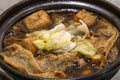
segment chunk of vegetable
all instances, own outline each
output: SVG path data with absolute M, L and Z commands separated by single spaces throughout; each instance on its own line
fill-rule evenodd
M 62 23 L 59 24 L 53 28 L 49 30 L 45 30 L 35 31 L 31 33 L 26 34 L 26 37 L 36 37 L 42 39 L 40 38 L 44 39 L 42 38 L 48 38 L 50 34 L 61 31 L 66 29 L 65 25 Z
M 35 31 L 31 33 L 26 34 L 26 37 L 36 37 L 38 39 L 43 38 L 47 38 L 49 36 L 49 32 L 46 30 L 43 30 L 39 31 Z
M 79 26 L 76 26 L 78 27 L 68 31 L 70 32 L 70 33 L 74 35 L 77 35 L 81 33 L 85 33 L 84 34 L 83 38 L 84 40 L 87 35 L 88 33 L 89 35 L 89 30 L 87 25 L 81 20 L 78 21 L 81 23 Z
M 50 30 L 45 30 L 34 32 L 30 34 L 25 35 L 29 37 L 31 36 L 34 37 L 32 36 L 36 37 L 34 36 L 38 37 L 38 40 L 37 40 L 33 42 L 37 48 L 41 50 L 41 49 L 49 51 L 51 50 L 55 50 L 55 52 L 66 52 L 72 50 L 76 45 L 76 43 L 71 41 L 71 40 L 74 36 L 64 29 L 66 28 L 64 24 L 63 25 L 62 23 L 58 25 L 54 28 Z
M 79 26 L 78 25 L 78 29 L 79 29 L 81 33 L 82 31 L 85 35 L 83 37 L 84 40 L 85 38 L 89 32 L 88 26 L 81 20 L 78 20 L 83 24 Z
M 42 40 L 37 40 L 33 42 L 38 49 L 44 49 L 45 45 L 46 45 L 44 41 Z
M 52 33 L 47 39 L 45 38 L 37 40 L 33 42 L 38 49 L 43 49 L 49 51 L 50 50 L 63 49 L 64 52 L 64 50 L 68 51 L 72 49 L 70 48 L 76 47 L 73 45 L 76 45 L 71 42 L 72 36 L 69 32 L 62 30 L 64 31 L 55 32 L 57 33 Z M 72 46 L 74 47 L 71 47 Z
M 65 30 L 65 28 L 64 24 L 60 23 L 62 24 L 57 25 L 57 26 L 50 30 L 43 30 L 34 32 L 26 35 L 28 37 L 37 37 L 37 40 L 33 42 L 36 47 L 41 50 L 52 51 L 54 50 L 54 52 L 67 52 L 72 50 L 74 51 L 78 51 L 82 54 L 88 56 L 94 56 L 94 55 L 96 52 L 96 50 L 91 43 L 85 40 L 84 40 L 81 38 L 78 39 L 77 42 L 73 42 L 72 39 L 75 36 L 73 35 L 69 32 Z M 87 27 L 80 19 L 80 21 L 82 24 L 82 26 L 80 26 L 81 31 L 85 32 L 86 35 L 89 31 L 86 29 L 88 29 Z M 85 25 L 86 27 L 84 27 Z
M 69 32 L 65 31 L 59 31 L 61 32 L 57 32 L 52 34 L 51 35 L 48 41 L 47 40 L 47 44 L 57 45 L 56 46 L 56 48 L 60 48 L 65 45 L 69 43 L 67 42 L 70 42 L 72 38 L 72 36 Z
M 76 43 L 74 42 L 69 42 L 68 44 L 64 45 L 63 46 L 63 47 L 59 49 L 54 51 L 54 52 L 59 53 L 66 52 L 70 51 L 76 47 Z
M 81 53 L 83 55 L 90 57 L 94 56 L 96 52 L 96 50 L 92 44 L 88 41 L 86 40 L 81 39 L 83 38 L 79 38 L 77 41 L 77 47 L 72 51 L 77 51 Z
M 56 25 L 53 29 L 49 30 L 49 33 L 53 33 L 58 32 L 64 30 L 66 30 L 66 28 L 64 24 L 63 23 L 59 23 L 61 24 Z

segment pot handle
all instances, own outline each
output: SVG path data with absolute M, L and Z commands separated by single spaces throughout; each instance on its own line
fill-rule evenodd
M 0 67 L 0 79 L 2 76 L 2 80 L 14 80 L 11 76 Z

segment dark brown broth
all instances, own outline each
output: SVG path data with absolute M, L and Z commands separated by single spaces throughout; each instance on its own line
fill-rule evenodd
M 97 69 L 97 65 L 92 63 L 87 62 L 87 65 L 82 66 L 82 67 L 76 63 L 73 63 L 73 65 L 66 68 L 66 70 L 64 72 L 69 76 L 67 77 L 72 77 L 70 78 L 75 77 L 86 76 L 93 73 L 97 72 L 99 69 Z

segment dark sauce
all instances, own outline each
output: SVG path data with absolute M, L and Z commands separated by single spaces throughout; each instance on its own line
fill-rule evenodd
M 100 69 L 96 68 L 99 66 L 90 62 L 92 61 L 89 61 L 89 58 L 88 61 L 86 65 L 82 66 L 75 62 L 74 64 L 73 62 L 73 65 L 66 68 L 66 70 L 64 71 L 67 75 L 69 78 L 76 77 L 86 76 L 96 72 Z

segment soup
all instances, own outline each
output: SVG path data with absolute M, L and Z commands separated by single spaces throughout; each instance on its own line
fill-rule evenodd
M 73 12 L 51 13 L 47 13 L 46 11 L 42 10 L 35 12 L 34 13 L 29 15 L 22 20 L 18 22 L 8 31 L 4 40 L 4 51 L 0 53 L 0 54 L 3 58 L 5 62 L 14 68 L 22 72 L 23 73 L 34 76 L 37 76 L 45 78 L 71 78 L 83 76 L 87 76 L 91 74 L 95 73 L 107 67 L 113 63 L 117 58 L 118 54 L 118 50 L 117 41 L 119 34 L 118 30 L 108 20 L 102 17 L 84 9 L 82 9 L 77 13 Z

